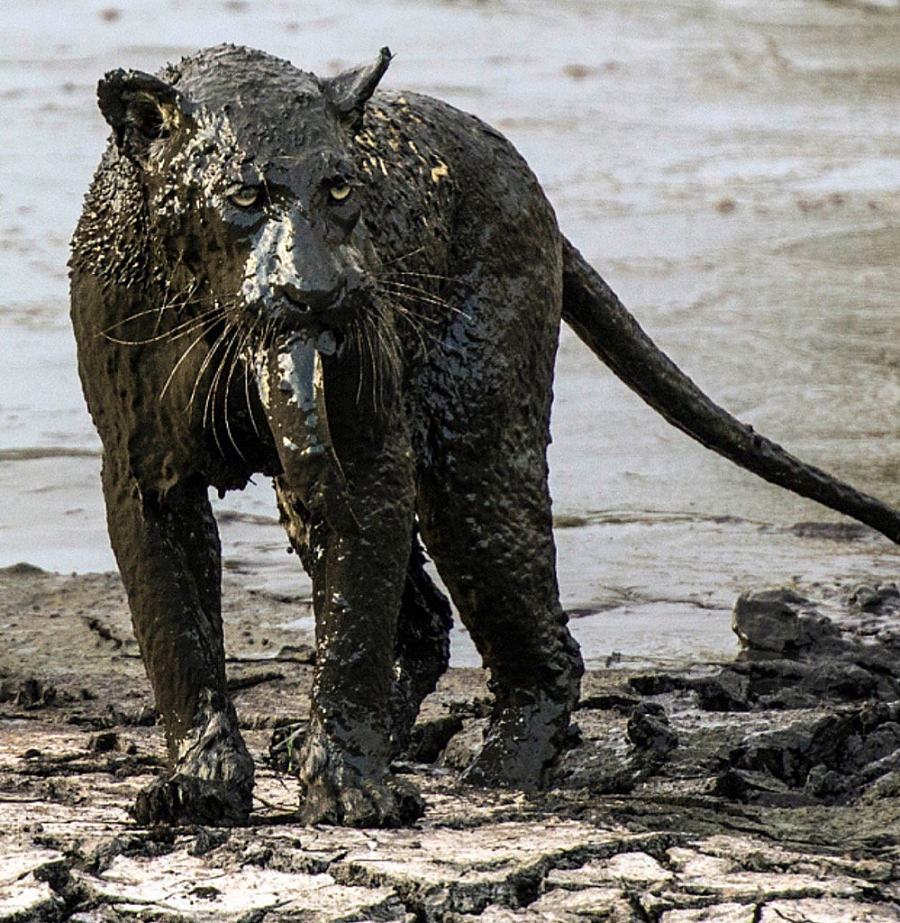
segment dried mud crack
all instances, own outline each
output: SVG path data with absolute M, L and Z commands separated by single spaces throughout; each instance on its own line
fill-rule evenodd
M 234 581 L 226 586 L 230 685 L 257 768 L 256 802 L 249 827 L 141 829 L 127 812 L 136 794 L 162 767 L 163 749 L 142 667 L 135 657 L 121 587 L 112 575 L 64 577 L 19 568 L 0 572 L 0 610 L 6 643 L 0 657 L 0 921 L 360 921 L 618 921 L 760 923 L 900 920 L 900 595 L 892 585 L 796 587 L 746 595 L 735 606 L 735 626 L 745 651 L 735 662 L 637 673 L 616 669 L 589 674 L 571 742 L 549 791 L 537 796 L 462 788 L 456 774 L 478 743 L 488 695 L 479 670 L 452 670 L 428 702 L 406 756 L 395 765 L 421 787 L 429 805 L 425 818 L 410 830 L 375 831 L 301 827 L 295 822 L 296 788 L 290 773 L 291 755 L 304 730 L 310 665 L 292 654 L 307 640 L 290 627 L 302 602 L 249 594 Z

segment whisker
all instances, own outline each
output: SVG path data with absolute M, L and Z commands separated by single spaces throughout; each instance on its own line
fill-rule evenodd
M 168 308 L 171 303 L 169 296 L 170 284 L 170 280 L 167 280 L 164 294 L 159 306 L 156 310 L 156 320 L 154 324 L 153 333 L 154 335 L 158 333 L 162 322 L 164 313 Z
M 387 295 L 391 303 L 391 307 L 394 313 L 401 315 L 420 325 L 425 324 L 436 326 L 441 324 L 441 319 L 414 309 L 415 301 L 408 303 L 402 302 L 396 299 L 402 297 L 402 293 L 393 293 L 385 290 L 381 294 Z
M 109 341 L 121 345 L 146 345 L 157 342 L 166 341 L 173 341 L 189 334 L 207 318 L 211 315 L 219 312 L 222 310 L 217 307 L 195 316 L 179 324 L 162 334 L 143 339 L 133 340 L 126 340 L 110 336 L 104 331 L 99 331 L 97 335 L 101 335 Z
M 232 338 L 232 342 L 234 347 L 231 354 L 230 366 L 228 374 L 226 378 L 223 410 L 226 432 L 233 448 L 241 459 L 246 463 L 247 460 L 235 441 L 231 425 L 229 409 L 229 401 L 230 389 L 239 355 L 240 348 L 245 338 L 238 339 L 240 328 L 237 328 Z
M 378 409 L 376 390 L 377 373 L 375 355 L 370 335 L 363 336 L 363 344 L 366 348 L 369 360 L 371 393 L 371 399 L 374 407 L 377 413 Z
M 249 367 L 251 363 L 250 348 L 253 342 L 252 338 L 256 328 L 259 324 L 259 319 L 257 318 L 250 327 L 245 335 L 241 345 L 241 350 L 247 349 L 247 355 L 243 357 L 244 396 L 249 418 L 254 431 L 257 436 L 261 438 L 261 433 L 256 421 L 256 416 L 251 399 L 249 380 Z
M 389 266 L 418 254 L 426 249 L 424 245 L 410 251 L 407 253 L 382 263 L 382 266 Z
M 226 323 L 207 353 L 199 367 L 189 399 L 185 409 L 191 419 L 193 403 L 197 394 L 200 383 L 215 353 L 227 336 L 230 330 L 231 326 L 234 322 L 226 322 Z
M 380 285 L 383 292 L 397 296 L 445 308 L 470 320 L 472 316 L 439 296 L 413 286 L 388 280 L 381 280 Z
M 204 429 L 208 425 L 220 454 L 224 459 L 225 455 L 215 423 L 216 400 L 222 372 L 229 353 L 229 348 L 233 344 L 235 332 L 237 328 L 236 323 L 232 323 L 226 330 L 227 337 L 225 349 L 221 353 L 216 370 L 205 400 L 202 422 Z M 228 430 L 228 421 L 226 412 L 226 430 Z
M 399 316 L 410 328 L 418 338 L 420 350 L 422 354 L 427 353 L 427 345 L 425 339 L 426 335 L 430 337 L 434 343 L 440 343 L 440 341 L 433 333 L 423 330 L 422 321 L 426 321 L 430 323 L 437 323 L 432 318 L 425 318 L 419 319 L 413 313 L 402 306 L 395 304 L 391 306 Z
M 365 339 L 370 359 L 371 377 L 371 399 L 376 413 L 383 413 L 382 392 L 380 382 L 380 373 L 379 354 L 376 350 L 374 341 L 378 336 L 379 324 L 369 314 L 367 318 L 369 333 Z
M 360 405 L 364 378 L 361 361 L 362 352 L 361 341 L 360 324 L 354 324 L 350 330 L 350 334 L 352 342 L 352 346 L 357 358 L 358 369 L 357 371 L 358 383 L 356 391 L 356 403 Z
M 160 310 L 170 310 L 174 309 L 174 305 L 170 304 L 164 304 L 161 309 L 156 307 L 140 311 L 126 317 L 108 326 L 103 332 L 109 331 L 144 316 L 152 314 L 158 314 Z
M 161 306 L 143 310 L 130 315 L 109 325 L 102 332 L 108 332 L 142 317 L 153 314 L 157 314 L 166 310 L 176 310 L 190 303 L 198 303 L 211 301 L 215 302 L 215 307 L 219 307 L 218 300 L 211 296 L 199 298 L 193 295 L 191 295 L 180 301 L 164 301 Z M 202 315 L 194 315 L 195 319 Z
M 435 273 L 406 270 L 400 271 L 396 270 L 392 270 L 386 275 L 393 276 L 410 276 L 436 280 L 440 281 L 457 282 L 458 280 L 452 277 Z
M 197 338 L 191 343 L 178 360 L 167 378 L 158 398 L 161 401 L 164 397 L 177 372 L 195 346 L 202 341 L 212 327 L 215 322 L 215 318 L 206 323 L 201 326 L 202 328 Z
M 446 303 L 446 300 L 436 293 L 424 288 L 407 283 L 394 280 L 389 278 L 382 280 L 382 285 L 388 287 L 400 290 L 406 290 L 427 296 L 441 303 Z
M 154 333 L 158 331 L 163 318 L 164 311 L 167 309 L 172 309 L 178 312 L 178 308 L 183 306 L 192 300 L 193 296 L 201 283 L 196 277 L 188 292 L 178 294 L 183 294 L 184 298 L 180 305 L 173 300 L 168 300 L 169 282 L 166 283 L 166 295 L 159 307 L 156 322 L 154 326 Z M 180 257 L 174 268 L 183 264 L 183 257 Z
M 204 428 L 212 414 L 215 389 L 231 344 L 234 325 L 229 325 L 224 333 L 220 347 L 224 346 L 219 353 L 216 362 L 216 367 L 211 380 L 204 402 L 202 421 Z
M 199 296 L 192 294 L 182 300 L 169 302 L 165 301 L 158 307 L 142 310 L 114 322 L 97 334 L 107 333 L 135 320 L 150 315 L 158 315 L 165 311 L 170 310 L 176 311 L 190 303 L 195 304 L 204 304 L 213 303 L 213 308 L 196 315 L 191 319 L 197 319 L 201 316 L 216 310 L 224 310 L 230 306 L 232 299 L 223 301 L 215 296 Z

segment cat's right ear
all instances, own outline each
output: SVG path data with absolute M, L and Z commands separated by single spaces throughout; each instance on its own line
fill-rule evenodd
M 145 164 L 153 146 L 170 138 L 182 122 L 184 114 L 183 99 L 173 86 L 151 75 L 140 71 L 117 69 L 106 74 L 98 83 L 97 93 L 99 108 L 113 130 L 116 144 L 124 154 L 141 166 Z

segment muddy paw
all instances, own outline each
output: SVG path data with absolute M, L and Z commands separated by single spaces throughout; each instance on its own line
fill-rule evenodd
M 425 805 L 417 790 L 410 784 L 390 776 L 379 782 L 360 780 L 343 784 L 337 787 L 328 780 L 316 780 L 308 785 L 301 809 L 301 820 L 307 824 L 323 824 L 367 828 L 390 828 L 410 825 L 424 813 Z
M 570 711 L 568 704 L 559 702 L 542 693 L 537 693 L 528 703 L 506 705 L 495 710 L 481 749 L 473 761 L 461 776 L 463 782 L 482 787 L 510 787 L 530 791 L 541 788 L 545 782 L 547 773 L 565 747 Z
M 250 813 L 254 773 L 253 762 L 239 733 L 236 715 L 231 704 L 211 699 L 200 701 L 198 722 L 178 743 L 179 755 L 171 775 L 167 778 L 157 780 L 140 792 L 132 812 L 140 824 L 172 824 L 238 825 L 245 823 Z
M 140 825 L 179 825 L 196 824 L 220 826 L 242 825 L 246 822 L 251 810 L 251 789 L 247 784 L 236 785 L 232 782 L 203 779 L 177 773 L 167 778 L 157 780 L 142 790 L 137 797 L 132 813 Z

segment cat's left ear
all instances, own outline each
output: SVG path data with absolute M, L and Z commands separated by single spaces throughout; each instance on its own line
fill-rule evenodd
M 343 122 L 353 131 L 357 131 L 361 126 L 363 111 L 366 103 L 372 95 L 388 67 L 392 58 L 389 48 L 383 46 L 375 62 L 347 70 L 334 77 L 322 81 L 324 92 L 338 111 Z

